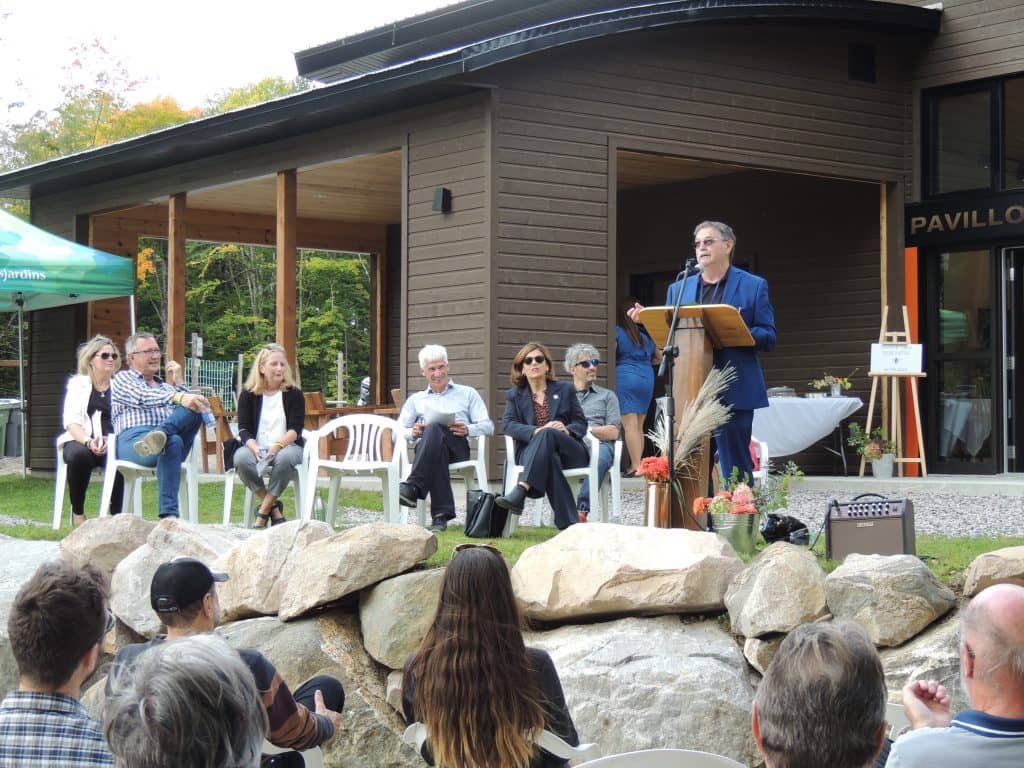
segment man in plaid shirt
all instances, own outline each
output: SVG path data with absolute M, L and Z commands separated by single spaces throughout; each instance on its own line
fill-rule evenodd
M 182 369 L 179 363 L 169 360 L 166 365 L 167 382 L 159 376 L 161 357 L 160 345 L 151 333 L 139 332 L 126 339 L 126 352 L 130 367 L 113 375 L 111 386 L 111 413 L 113 429 L 117 434 L 116 457 L 150 467 L 157 467 L 159 517 L 178 517 L 178 492 L 182 463 L 187 457 L 202 423 L 201 413 L 210 409 L 209 401 L 199 394 L 189 393 L 182 384 Z
M 59 559 L 41 566 L 17 594 L 8 621 L 9 642 L 19 670 L 19 688 L 6 696 L 0 705 L 0 768 L 31 766 L 35 768 L 89 768 L 115 765 L 99 724 L 90 718 L 79 700 L 81 686 L 97 667 L 104 635 L 113 625 L 108 609 L 108 588 L 104 575 L 90 564 L 78 569 Z

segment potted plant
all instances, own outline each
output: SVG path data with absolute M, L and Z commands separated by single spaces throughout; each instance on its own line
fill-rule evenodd
M 752 555 L 756 539 L 758 514 L 752 489 L 744 483 L 738 483 L 732 491 L 722 490 L 714 497 L 696 498 L 693 503 L 693 514 L 699 519 L 706 515 L 712 524 L 709 529 L 726 539 L 738 553 Z
M 880 425 L 868 433 L 856 423 L 851 423 L 848 444 L 855 447 L 858 454 L 871 462 L 873 475 L 877 477 L 892 477 L 893 472 L 895 445 L 885 435 Z
M 818 390 L 829 389 L 829 396 L 836 397 L 841 396 L 843 390 L 849 390 L 852 386 L 850 379 L 859 369 L 854 369 L 848 376 L 842 377 L 834 376 L 826 372 L 821 378 L 810 381 L 808 384 Z

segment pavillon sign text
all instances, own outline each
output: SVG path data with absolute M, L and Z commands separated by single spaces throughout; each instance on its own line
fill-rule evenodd
M 905 206 L 905 241 L 907 246 L 925 246 L 959 242 L 1024 237 L 1024 195 L 1019 194 L 982 199 L 965 203 L 963 199 L 952 199 Z

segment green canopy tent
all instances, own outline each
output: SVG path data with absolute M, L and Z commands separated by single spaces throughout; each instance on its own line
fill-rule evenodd
M 24 312 L 135 294 L 134 261 L 69 241 L 42 230 L 0 209 L 0 312 L 16 311 L 18 315 L 18 371 L 20 406 L 22 414 L 21 447 L 24 459 L 26 441 L 24 425 L 25 399 L 22 327 Z

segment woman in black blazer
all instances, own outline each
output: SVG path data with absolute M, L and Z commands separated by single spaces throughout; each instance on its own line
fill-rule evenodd
M 583 438 L 587 430 L 587 422 L 572 385 L 554 380 L 552 359 L 547 348 L 539 342 L 529 342 L 515 355 L 510 378 L 514 386 L 508 390 L 506 406 L 503 418 L 504 432 L 516 441 L 515 461 L 524 467 L 517 485 L 495 500 L 498 505 L 520 515 L 526 498 L 542 498 L 546 493 L 554 513 L 554 522 L 560 530 L 578 521 L 574 496 L 561 470 L 586 466 L 590 459 Z
M 239 479 L 260 498 L 255 527 L 261 528 L 286 522 L 279 499 L 303 457 L 303 430 L 305 415 L 305 403 L 302 391 L 297 387 L 283 347 L 272 343 L 266 345 L 258 352 L 238 401 L 239 440 L 243 443 L 234 453 L 234 463 Z M 269 466 L 269 482 L 265 484 L 258 465 L 263 458 Z

